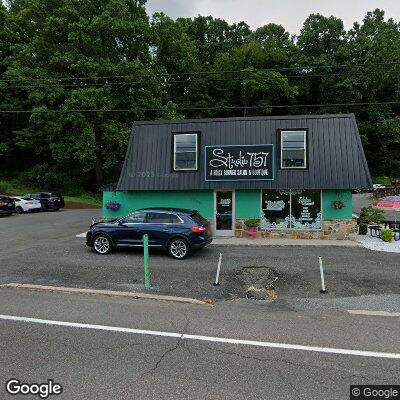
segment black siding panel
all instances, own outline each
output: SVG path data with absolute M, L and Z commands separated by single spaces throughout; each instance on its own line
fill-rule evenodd
M 372 183 L 355 120 L 354 114 L 340 115 L 264 117 L 179 121 L 136 123 L 133 128 L 117 190 L 163 190 L 228 189 L 308 189 L 321 189 L 370 188 Z M 204 182 L 204 145 L 241 144 L 261 144 L 263 143 L 274 143 L 276 151 L 275 160 L 276 172 L 274 181 Z M 308 170 L 280 170 L 280 162 L 278 129 L 304 128 L 308 130 Z M 199 171 L 191 172 L 173 172 L 172 167 L 172 132 L 200 132 Z

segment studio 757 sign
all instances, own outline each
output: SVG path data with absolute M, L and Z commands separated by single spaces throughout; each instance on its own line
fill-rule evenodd
M 274 180 L 274 144 L 264 144 L 262 145 L 238 145 L 216 146 L 205 146 L 205 180 L 208 181 L 261 180 Z

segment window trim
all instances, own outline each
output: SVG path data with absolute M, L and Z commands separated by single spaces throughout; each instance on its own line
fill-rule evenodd
M 190 131 L 186 132 L 173 132 L 172 137 L 172 171 L 175 172 L 189 172 L 198 171 L 199 169 L 199 160 L 200 138 L 200 132 L 194 131 Z M 186 168 L 176 169 L 176 139 L 175 139 L 177 135 L 195 135 L 196 137 L 196 152 L 195 150 L 196 158 L 196 164 L 195 168 Z
M 279 153 L 280 159 L 279 165 L 281 170 L 297 170 L 301 171 L 304 170 L 308 170 L 308 137 L 309 133 L 307 128 L 290 128 L 286 129 L 282 129 L 278 130 Z M 287 133 L 291 132 L 295 133 L 299 132 L 303 132 L 304 134 L 304 166 L 300 167 L 287 167 L 283 166 L 283 149 L 282 142 L 283 134 Z

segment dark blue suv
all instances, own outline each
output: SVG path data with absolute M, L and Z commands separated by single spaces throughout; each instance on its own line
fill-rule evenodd
M 109 253 L 114 249 L 118 247 L 133 246 L 143 246 L 143 235 L 147 233 L 149 240 L 149 246 L 166 249 L 173 258 L 182 259 L 188 256 L 192 250 L 200 249 L 212 242 L 212 235 L 208 221 L 195 210 L 191 210 L 174 208 L 150 208 L 135 211 L 123 218 L 105 222 L 96 223 L 91 226 L 86 236 L 86 241 L 87 245 L 93 248 L 95 252 L 103 255 Z

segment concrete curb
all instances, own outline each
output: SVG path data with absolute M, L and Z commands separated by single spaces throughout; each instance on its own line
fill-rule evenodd
M 355 241 L 339 240 L 326 240 L 288 239 L 283 239 L 259 240 L 255 239 L 251 240 L 247 239 L 243 240 L 221 239 L 214 239 L 210 246 L 222 246 L 226 247 L 230 246 L 263 247 L 293 247 L 297 246 L 310 247 L 346 247 L 353 248 L 362 247 L 361 244 Z
M 119 297 L 125 297 L 137 299 L 146 299 L 162 301 L 166 301 L 190 304 L 213 306 L 213 305 L 207 302 L 191 298 L 163 295 L 151 294 L 147 293 L 129 292 L 105 290 L 93 289 L 77 288 L 61 287 L 40 285 L 28 284 L 9 283 L 7 284 L 1 284 L 0 288 L 12 288 L 23 289 L 38 290 L 58 292 L 71 293 L 86 294 L 101 295 Z

